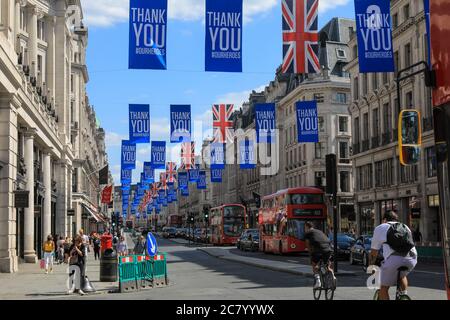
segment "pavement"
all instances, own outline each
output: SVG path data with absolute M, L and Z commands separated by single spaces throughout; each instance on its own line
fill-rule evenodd
M 194 244 L 201 247 L 196 249 L 204 252 L 216 258 L 222 259 L 248 265 L 270 270 L 289 273 L 297 275 L 311 276 L 313 275 L 311 267 L 309 264 L 294 263 L 278 261 L 267 259 L 238 255 L 232 252 L 236 247 L 213 247 L 202 244 Z M 354 271 L 350 271 L 340 269 L 336 276 L 352 276 L 356 275 Z M 169 239 L 175 243 L 187 245 L 188 241 L 184 239 L 176 239 Z
M 19 272 L 11 274 L 5 273 L 0 273 L 0 300 L 16 300 L 45 299 L 54 298 L 59 299 L 77 296 L 77 294 L 67 295 L 68 268 L 67 264 L 54 265 L 53 273 L 45 274 L 44 270 L 40 268 L 39 263 L 35 264 L 29 264 L 23 263 L 19 265 Z M 86 274 L 95 290 L 95 293 L 90 293 L 86 296 L 106 295 L 109 291 L 118 289 L 118 282 L 100 282 L 100 261 L 94 259 L 92 248 L 88 255 L 86 267 Z

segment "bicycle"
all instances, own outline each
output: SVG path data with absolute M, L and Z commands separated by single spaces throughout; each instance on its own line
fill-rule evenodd
M 325 291 L 325 300 L 333 300 L 334 296 L 334 292 L 337 286 L 336 280 L 333 272 L 328 270 L 328 266 L 324 264 L 322 258 L 319 262 L 319 274 L 321 285 L 319 288 L 313 288 L 313 295 L 315 300 L 319 300 L 321 296 L 322 291 Z
M 401 279 L 400 275 L 402 271 L 407 271 L 408 269 L 409 268 L 402 266 L 404 267 L 399 267 L 397 270 L 397 280 L 396 295 L 396 299 L 394 300 L 411 300 L 411 299 L 407 294 L 403 293 L 402 292 L 401 287 L 401 283 L 400 279 Z M 379 300 L 379 293 L 380 289 L 377 289 L 375 292 L 373 299 L 374 300 Z

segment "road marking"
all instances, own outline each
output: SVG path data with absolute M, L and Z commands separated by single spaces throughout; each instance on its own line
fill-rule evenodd
M 298 261 L 292 260 L 286 260 L 289 262 L 298 263 Z
M 423 271 L 417 270 L 413 270 L 413 273 L 424 273 L 429 274 L 440 275 L 444 275 L 444 273 L 439 272 Z

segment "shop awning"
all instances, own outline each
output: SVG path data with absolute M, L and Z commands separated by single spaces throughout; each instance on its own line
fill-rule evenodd
M 96 221 L 97 222 L 98 222 L 102 221 L 101 217 L 99 215 L 86 205 L 84 204 L 82 204 L 84 208 Z

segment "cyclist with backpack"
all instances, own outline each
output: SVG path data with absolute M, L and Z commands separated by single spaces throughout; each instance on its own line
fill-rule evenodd
M 415 248 L 411 230 L 405 224 L 398 222 L 398 217 L 395 212 L 391 211 L 384 214 L 382 224 L 375 228 L 371 244 L 370 265 L 374 264 L 378 255 L 378 252 L 382 247 L 384 260 L 380 269 L 380 285 L 379 300 L 389 300 L 389 289 L 391 285 L 396 287 L 399 267 L 406 267 L 407 271 L 401 271 L 400 276 L 400 286 L 403 294 L 406 294 L 408 283 L 406 276 L 413 270 L 417 263 L 417 252 Z

